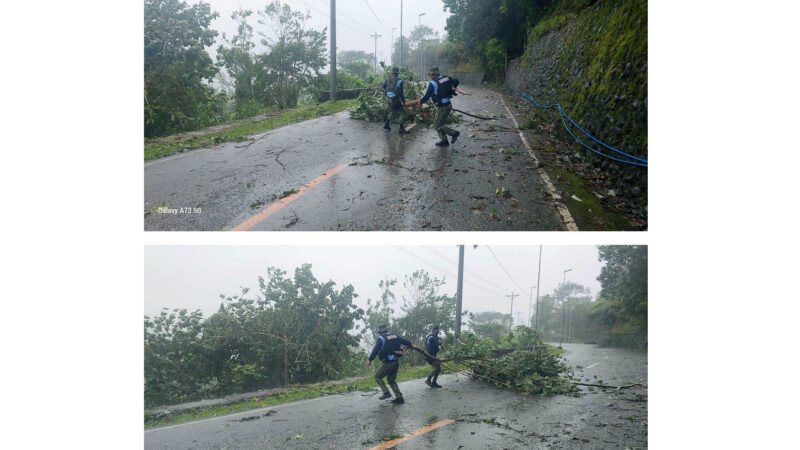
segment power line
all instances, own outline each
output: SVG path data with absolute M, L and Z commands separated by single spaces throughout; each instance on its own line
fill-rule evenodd
M 307 3 L 303 0 L 296 0 L 308 9 L 313 10 L 324 17 L 328 19 L 330 18 L 330 15 L 319 9 L 314 6 Z M 359 25 L 365 30 L 360 30 L 349 24 L 343 20 L 339 20 L 342 18 L 337 18 L 337 24 L 349 29 L 357 33 L 363 33 L 366 29 L 363 25 Z M 337 16 L 341 16 L 348 17 L 343 15 L 344 14 L 337 10 Z
M 458 278 L 451 272 L 450 272 L 413 253 L 399 245 L 394 245 L 393 247 L 422 262 L 436 269 L 441 271 L 450 276 Z M 505 295 L 466 280 L 464 280 L 464 283 L 498 296 Z
M 524 292 L 524 288 L 522 288 L 520 284 L 516 282 L 516 281 L 511 275 L 508 271 L 503 265 L 497 257 L 491 248 L 487 245 L 487 248 L 498 263 L 503 270 L 509 277 L 516 286 L 519 287 L 521 292 Z
M 487 284 L 503 291 L 510 291 L 504 287 L 498 285 L 494 283 L 490 282 L 478 275 L 464 267 L 464 271 L 476 278 Z M 449 263 L 457 266 L 457 264 L 439 252 L 432 248 L 428 246 L 422 246 L 432 252 Z M 474 286 L 476 285 L 470 282 L 466 282 Z M 482 288 L 488 292 L 492 292 L 490 291 L 482 287 Z M 498 292 L 494 292 L 494 294 L 498 295 Z
M 368 0 L 364 0 L 367 6 L 371 12 L 372 14 L 384 30 L 386 31 L 386 28 L 382 23 L 370 5 Z
M 368 32 L 371 30 L 367 27 L 356 20 L 344 12 L 340 10 L 337 7 L 337 12 L 336 10 L 337 15 L 346 19 L 353 25 L 357 26 Z M 353 29 L 352 26 L 348 28 L 350 28 L 354 30 L 354 31 L 361 32 L 361 31 Z M 301 1 L 303 0 L 299 0 L 297 1 Z
M 488 285 L 492 286 L 501 290 L 502 291 L 508 291 L 508 289 L 498 285 L 483 278 L 479 275 L 465 268 L 464 271 L 470 274 L 476 278 L 482 281 Z M 456 263 L 446 257 L 439 252 L 432 248 L 424 245 L 425 248 L 434 253 L 446 261 L 456 266 Z

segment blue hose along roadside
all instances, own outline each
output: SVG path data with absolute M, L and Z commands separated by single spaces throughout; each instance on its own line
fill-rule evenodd
M 647 227 L 646 215 L 639 214 L 631 205 L 631 201 L 614 193 L 614 189 L 609 189 L 607 174 L 598 173 L 590 158 L 586 158 L 570 148 L 572 144 L 554 133 L 555 121 L 560 121 L 568 135 L 581 146 L 582 151 L 591 150 L 586 156 L 595 155 L 633 171 L 647 171 L 647 160 L 623 151 L 596 138 L 573 120 L 559 103 L 545 104 L 539 103 L 526 93 L 505 88 L 504 94 L 510 95 L 509 99 L 525 117 L 520 123 L 531 141 L 535 143 L 537 154 L 543 166 L 546 167 L 580 229 L 585 230 L 641 230 Z M 559 116 L 546 118 L 540 115 L 529 115 L 525 112 L 527 104 L 545 110 L 554 110 Z M 594 149 L 584 141 L 594 142 L 601 150 Z M 570 125 L 578 129 L 574 133 Z M 576 163 L 577 157 L 583 160 Z M 584 136 L 583 140 L 578 135 Z

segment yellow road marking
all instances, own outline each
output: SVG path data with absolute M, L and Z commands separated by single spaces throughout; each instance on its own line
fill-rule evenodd
M 454 422 L 452 419 L 446 419 L 421 428 L 411 432 L 404 436 L 399 438 L 384 442 L 368 450 L 380 450 L 389 449 L 405 441 L 410 439 Z
M 344 163 L 329 170 L 305 185 L 298 189 L 296 193 L 287 196 L 276 201 L 258 213 L 232 229 L 231 231 L 246 231 L 275 213 L 294 201 L 307 192 L 311 190 L 323 182 L 348 166 Z

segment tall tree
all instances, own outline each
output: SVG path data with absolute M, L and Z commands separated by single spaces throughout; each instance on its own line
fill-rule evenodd
M 218 70 L 204 48 L 213 45 L 217 32 L 209 28 L 211 21 L 218 16 L 207 3 L 202 2 L 189 6 L 184 0 L 145 0 L 144 25 L 144 114 L 145 136 L 150 137 L 199 128 L 213 123 L 218 119 L 225 96 L 217 95 L 207 83 L 211 82 Z
M 647 333 L 647 246 L 599 246 L 599 260 L 606 262 L 598 278 L 602 287 L 597 305 L 593 314 L 596 319 L 613 331 L 643 333 Z
M 256 98 L 255 82 L 257 77 L 257 69 L 253 52 L 255 46 L 253 28 L 247 20 L 253 14 L 252 10 L 240 9 L 232 13 L 231 18 L 237 22 L 237 31 L 230 40 L 223 34 L 224 44 L 219 46 L 217 52 L 217 64 L 225 69 L 230 76 L 231 80 L 229 86 L 233 91 L 237 112 L 240 117 L 250 115 L 254 108 L 252 104 Z
M 149 404 L 169 403 L 181 400 L 203 391 L 211 374 L 208 349 L 201 340 L 202 330 L 202 313 L 198 310 L 190 312 L 185 309 L 177 309 L 170 311 L 165 310 L 156 317 L 145 316 L 144 327 L 145 401 Z
M 329 373 L 337 368 L 337 359 L 332 355 L 342 355 L 341 350 L 358 344 L 357 339 L 348 333 L 364 312 L 352 303 L 356 295 L 351 284 L 336 292 L 334 282 L 321 283 L 312 275 L 310 263 L 295 269 L 294 279 L 285 278 L 285 271 L 274 268 L 268 269 L 268 279 L 259 278 L 260 296 L 256 303 L 267 311 L 260 316 L 261 332 L 280 353 L 279 365 L 282 369 L 284 386 L 293 381 L 304 381 L 309 373 Z
M 494 311 L 487 311 L 489 312 L 470 313 L 470 329 L 478 336 L 491 339 L 497 343 L 503 335 L 508 334 L 508 324 L 511 319 L 510 314 L 505 314 Z
M 402 297 L 401 316 L 397 321 L 398 329 L 409 340 L 416 343 L 421 342 L 427 333 L 429 325 L 438 324 L 442 332 L 447 332 L 455 328 L 455 295 L 446 295 L 439 292 L 446 281 L 430 276 L 426 270 L 419 270 L 405 276 L 403 284 L 406 292 Z
M 378 326 L 384 324 L 392 328 L 394 324 L 392 320 L 395 312 L 393 305 L 396 299 L 395 295 L 391 290 L 393 286 L 397 284 L 397 279 L 387 279 L 379 281 L 379 287 L 381 290 L 381 297 L 373 302 L 372 298 L 367 300 L 367 309 L 364 315 L 364 333 L 367 347 L 375 343 L 378 336 L 377 331 Z
M 268 102 L 274 103 L 282 109 L 296 106 L 302 88 L 306 87 L 326 64 L 326 29 L 319 31 L 305 29 L 310 15 L 294 11 L 288 6 L 276 0 L 266 5 L 265 9 L 259 12 L 259 23 L 271 27 L 271 34 L 259 33 L 262 37 L 261 43 L 268 48 L 267 53 L 259 55 L 258 61 L 262 68 L 259 83 Z

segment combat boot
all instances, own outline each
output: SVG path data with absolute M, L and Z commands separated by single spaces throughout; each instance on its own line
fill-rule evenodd
M 388 131 L 391 131 L 390 122 L 390 120 L 386 120 L 383 128 Z
M 404 400 L 402 396 L 400 396 L 391 401 L 391 403 L 396 404 L 404 404 Z
M 385 392 L 380 398 L 379 396 L 379 400 L 383 400 L 391 397 L 391 394 L 389 392 Z
M 451 142 L 454 144 L 460 135 L 460 133 L 459 131 L 455 131 L 451 138 Z
M 409 134 L 409 131 L 406 130 L 405 125 L 404 123 L 401 123 L 400 126 L 399 134 Z
M 448 147 L 449 145 L 449 143 L 447 139 L 440 141 L 435 144 L 437 146 Z

